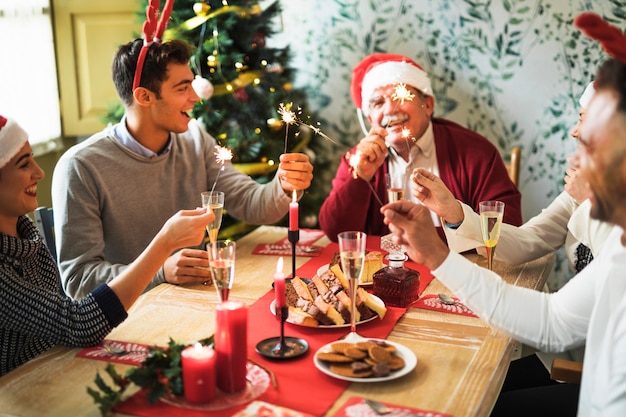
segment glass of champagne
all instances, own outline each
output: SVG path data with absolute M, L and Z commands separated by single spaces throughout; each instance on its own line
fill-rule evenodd
M 221 302 L 228 301 L 229 292 L 233 285 L 235 268 L 236 242 L 228 240 L 218 240 L 213 242 L 208 243 L 206 247 L 208 254 L 209 262 L 209 266 L 211 273 L 213 282 Z
M 484 201 L 479 203 L 479 211 L 481 219 L 481 229 L 487 253 L 488 269 L 492 271 L 493 258 L 495 250 L 500 234 L 505 204 L 500 201 Z
M 386 186 L 388 197 L 388 202 L 391 203 L 397 201 L 403 200 L 405 192 L 406 186 L 406 179 L 404 175 L 399 177 L 395 177 L 389 174 L 385 174 L 385 178 Z
M 341 264 L 343 272 L 348 279 L 351 304 L 351 314 L 350 333 L 343 340 L 351 341 L 363 339 L 356 331 L 356 307 L 357 291 L 363 268 L 366 248 L 366 242 L 367 236 L 365 233 L 356 231 L 347 231 L 339 234 L 338 238 L 340 253 Z
M 222 215 L 224 204 L 224 193 L 219 191 L 207 191 L 201 193 L 202 203 L 202 208 L 209 208 L 214 214 L 215 220 L 207 225 L 206 229 L 209 237 L 209 241 L 213 242 L 217 241 L 222 219 Z

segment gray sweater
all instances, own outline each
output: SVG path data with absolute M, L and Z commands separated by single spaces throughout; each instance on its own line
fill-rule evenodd
M 146 158 L 126 148 L 113 136 L 113 128 L 108 129 L 69 149 L 61 158 L 55 168 L 52 184 L 52 193 L 57 252 L 64 290 L 72 297 L 81 298 L 100 284 L 109 281 L 127 267 L 147 246 L 168 218 L 181 209 L 191 209 L 201 206 L 200 192 L 210 190 L 219 172 L 216 190 L 225 192 L 225 210 L 235 217 L 251 224 L 270 224 L 279 221 L 287 212 L 291 198 L 282 190 L 278 177 L 266 184 L 260 184 L 234 168 L 230 162 L 219 164 L 215 156 L 215 141 L 196 121 L 191 121 L 187 133 L 171 134 L 172 146 L 169 152 L 153 158 Z M 147 289 L 165 281 L 162 268 Z
M 0 233 L 0 375 L 3 375 L 57 344 L 80 347 L 94 345 L 100 342 L 110 331 L 128 316 L 114 292 L 106 285 L 99 286 L 89 295 L 80 301 L 73 300 L 64 294 L 60 286 L 58 270 L 54 261 L 31 220 L 24 215 L 18 219 L 18 231 L 20 239 Z

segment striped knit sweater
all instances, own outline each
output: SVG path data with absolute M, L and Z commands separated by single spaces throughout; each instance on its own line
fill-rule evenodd
M 98 287 L 85 298 L 77 301 L 65 295 L 61 289 L 59 273 L 55 262 L 43 242 L 33 222 L 26 216 L 21 216 L 18 221 L 17 228 L 20 239 L 0 233 L 0 375 L 3 375 L 57 344 L 78 347 L 96 345 L 116 326 L 126 318 L 127 314 L 115 293 L 105 284 Z

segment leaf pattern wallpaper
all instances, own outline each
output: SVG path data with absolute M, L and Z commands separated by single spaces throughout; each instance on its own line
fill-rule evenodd
M 282 0 L 282 18 L 274 42 L 289 46 L 293 59 L 291 65 L 297 74 L 296 85 L 307 90 L 310 107 L 315 111 L 324 132 L 339 142 L 340 146 L 318 141 L 314 150 L 318 162 L 328 164 L 333 168 L 315 173 L 315 180 L 330 185 L 341 155 L 364 136 L 349 91 L 352 67 L 368 54 L 376 52 L 389 52 L 407 55 L 420 64 L 430 76 L 436 100 L 435 115 L 453 120 L 483 135 L 499 148 L 504 158 L 513 146 L 522 146 L 522 164 L 520 184 L 525 220 L 540 212 L 563 190 L 566 157 L 574 151 L 576 144 L 569 134 L 578 119 L 578 99 L 606 56 L 597 43 L 590 40 L 572 25 L 573 18 L 583 11 L 593 11 L 622 29 L 626 29 L 626 1 L 614 0 L 356 0 Z M 555 289 L 567 279 L 569 272 L 560 252 L 556 276 L 551 278 L 550 286 Z

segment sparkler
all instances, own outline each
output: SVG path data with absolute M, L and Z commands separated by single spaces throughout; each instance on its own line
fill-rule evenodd
M 210 192 L 214 191 L 220 174 L 224 169 L 224 165 L 226 161 L 232 160 L 233 156 L 232 151 L 228 148 L 217 145 L 215 145 L 216 150 L 214 153 L 217 163 L 222 165 L 217 175 L 214 183 Z
M 354 179 L 362 178 L 368 185 L 373 195 L 382 208 L 383 204 L 384 205 L 371 184 L 370 181 L 364 179 L 359 176 L 357 172 L 357 166 L 360 159 L 360 152 L 358 151 L 351 155 L 348 152 L 345 156 L 348 161 L 349 165 L 352 169 L 352 175 Z
M 286 105 L 280 102 L 279 106 L 278 113 L 286 127 L 285 138 L 285 144 L 284 153 L 287 153 L 288 130 L 290 125 L 306 126 L 312 130 L 316 134 L 336 145 L 338 145 L 338 143 L 323 132 L 319 126 L 319 122 L 317 122 L 315 126 L 311 123 L 306 123 L 298 117 L 302 112 L 301 108 L 299 106 L 296 112 L 292 111 L 293 104 L 289 103 Z

